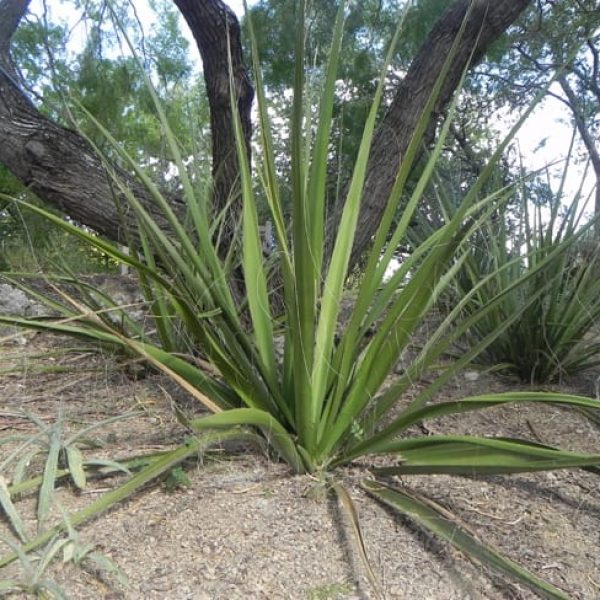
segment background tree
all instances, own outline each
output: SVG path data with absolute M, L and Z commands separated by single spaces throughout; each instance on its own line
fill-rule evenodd
M 77 220 L 116 240 L 126 241 L 125 230 L 135 230 L 135 221 L 131 216 L 118 214 L 105 172 L 105 166 L 85 140 L 78 134 L 47 118 L 24 90 L 10 55 L 11 40 L 27 10 L 28 0 L 1 0 L 0 5 L 0 99 L 0 160 L 30 189 Z M 380 125 L 372 151 L 361 218 L 363 226 L 355 248 L 353 260 L 357 258 L 375 230 L 382 211 L 382 199 L 386 197 L 418 118 L 440 70 L 443 60 L 470 6 L 469 17 L 456 59 L 448 76 L 436 109 L 441 111 L 455 89 L 460 76 L 473 53 L 475 61 L 480 60 L 489 46 L 513 23 L 528 4 L 527 0 L 497 2 L 456 0 L 447 9 L 430 32 L 403 78 L 394 88 L 392 101 Z M 230 40 L 240 113 L 249 147 L 252 91 L 242 59 L 238 22 L 231 10 L 221 0 L 177 0 L 175 4 L 191 28 L 204 62 L 204 75 L 211 117 L 213 196 L 216 211 L 231 205 L 235 218 L 236 204 L 237 159 L 235 158 L 227 83 L 227 40 Z M 143 204 L 152 212 L 152 203 L 146 191 L 126 172 L 120 173 Z M 342 193 L 332 213 L 330 230 L 334 232 L 336 219 L 343 200 Z M 177 194 L 171 194 L 171 200 L 176 210 L 182 210 L 177 201 Z M 156 218 L 166 226 L 158 213 Z
M 40 15 L 26 14 L 13 37 L 11 49 L 16 66 L 15 75 L 42 114 L 60 126 L 68 127 L 71 121 L 66 106 L 73 106 L 73 99 L 102 122 L 110 125 L 112 135 L 133 155 L 138 157 L 159 184 L 177 197 L 178 189 L 174 167 L 155 115 L 154 106 L 141 72 L 133 57 L 123 50 L 125 43 L 104 2 L 87 2 L 78 26 L 87 32 L 84 47 L 75 53 L 66 24 L 54 24 L 46 12 Z M 124 12 L 115 16 L 124 24 L 139 47 L 139 55 L 150 75 L 184 153 L 193 158 L 193 180 L 205 182 L 210 174 L 210 156 L 208 108 L 202 79 L 193 73 L 187 41 L 180 32 L 178 12 L 171 2 L 157 1 L 152 3 L 157 17 L 155 25 L 142 37 L 136 20 Z M 34 216 L 17 214 L 7 206 L 3 211 L 3 231 L 11 231 L 10 238 L 4 236 L 6 255 L 10 244 L 14 256 L 10 260 L 19 262 L 26 255 L 17 248 L 34 234 L 36 249 L 49 248 L 58 245 L 50 239 L 57 233 L 50 227 L 36 227 Z M 84 113 L 80 113 L 78 124 L 81 130 L 103 153 L 119 163 L 111 147 Z M 23 194 L 23 186 L 14 185 L 19 180 L 0 164 L 0 179 L 4 193 Z M 113 227 L 120 225 L 113 206 L 107 206 L 109 217 L 115 216 Z M 38 253 L 46 258 L 56 253 L 43 251 Z M 74 218 L 83 223 L 84 219 L 75 214 Z
M 580 158 L 590 161 L 596 182 L 595 203 L 595 213 L 600 215 L 600 148 L 598 144 L 600 123 L 600 3 L 596 0 L 578 0 L 558 3 L 547 0 L 539 0 L 510 31 L 503 44 L 497 48 L 497 69 L 483 63 L 476 69 L 478 88 L 482 96 L 488 95 L 497 103 L 517 108 L 527 104 L 536 93 L 546 85 L 550 77 L 559 69 L 563 70 L 557 81 L 548 94 L 566 108 L 565 114 L 577 130 L 583 149 Z M 600 237 L 600 221 L 596 226 L 596 237 Z

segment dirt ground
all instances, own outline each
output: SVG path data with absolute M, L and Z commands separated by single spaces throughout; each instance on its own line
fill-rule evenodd
M 209 454 L 189 469 L 191 485 L 169 492 L 163 483 L 154 485 L 79 529 L 81 537 L 116 562 L 129 578 L 129 587 L 123 588 L 112 578 L 56 561 L 47 574 L 74 599 L 305 599 L 310 600 L 375 598 L 355 548 L 349 527 L 333 500 L 313 494 L 316 482 L 306 476 L 292 476 L 287 469 L 254 451 L 232 445 Z M 51 424 L 62 410 L 73 429 L 131 410 L 141 411 L 138 416 L 94 433 L 106 446 L 87 452 L 87 456 L 124 457 L 170 448 L 188 435 L 173 417 L 172 404 L 175 400 L 193 409 L 185 395 L 156 374 L 137 380 L 115 356 L 86 352 L 78 342 L 42 334 L 25 334 L 4 341 L 0 346 L 0 437 L 35 432 L 33 425 L 18 412 L 26 409 Z M 600 479 L 585 471 L 564 471 L 555 473 L 470 478 L 439 476 L 405 476 L 399 483 L 430 497 L 456 514 L 485 540 L 579 600 L 600 599 Z M 340 473 L 356 504 L 370 560 L 387 599 L 428 600 L 536 598 L 532 592 L 467 560 L 446 543 L 439 542 L 362 494 L 357 485 L 367 470 L 359 465 Z M 425 423 L 428 431 L 526 436 L 580 451 L 599 452 L 599 429 L 574 411 L 528 407 L 493 409 L 484 413 Z M 505 378 L 468 372 L 443 391 L 444 398 L 486 391 L 515 390 L 519 385 Z M 82 494 L 64 485 L 56 496 L 68 511 L 85 505 L 119 481 L 115 478 L 94 482 Z M 563 389 L 595 396 L 599 373 L 591 373 L 567 383 Z M 30 495 L 16 503 L 30 532 L 35 531 L 35 499 Z M 0 580 L 20 575 L 18 562 L 0 570 Z M 10 445 L 0 445 L 0 462 L 9 450 Z M 7 535 L 6 522 L 0 524 L 0 536 Z M 1 556 L 9 549 L 0 541 Z

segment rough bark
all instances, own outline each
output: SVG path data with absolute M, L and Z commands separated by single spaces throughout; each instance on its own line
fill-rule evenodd
M 127 208 L 127 202 L 115 182 L 115 175 L 128 187 L 162 226 L 168 230 L 166 222 L 157 210 L 146 189 L 129 174 L 117 166 L 108 167 L 84 138 L 75 131 L 61 126 L 44 116 L 30 100 L 18 84 L 16 71 L 10 57 L 10 40 L 29 4 L 29 0 L 3 0 L 0 5 L 0 161 L 31 191 L 75 220 L 90 227 L 116 241 L 127 245 L 130 234 L 135 238 L 136 222 L 134 215 Z M 174 198 L 171 203 L 183 215 L 184 206 Z
M 353 265 L 368 246 L 377 228 L 402 160 L 421 115 L 470 6 L 471 10 L 461 41 L 434 110 L 434 114 L 441 113 L 454 92 L 473 51 L 473 65 L 480 60 L 489 46 L 512 24 L 529 4 L 529 0 L 456 0 L 435 25 L 413 61 L 405 77 L 398 86 L 392 103 L 376 131 L 370 153 L 359 221 L 361 225 L 357 231 L 351 261 Z M 339 202 L 328 219 L 330 233 L 335 231 L 335 224 L 339 222 L 343 203 Z
M 76 132 L 61 126 L 44 116 L 30 100 L 19 84 L 10 53 L 10 40 L 27 10 L 30 0 L 0 0 L 0 161 L 27 187 L 45 201 L 64 212 L 77 221 L 116 241 L 126 244 L 130 234 L 135 238 L 136 220 L 126 209 L 127 203 L 114 188 L 114 179 L 108 172 L 114 171 L 163 228 L 169 228 L 145 188 L 126 172 L 114 165 L 107 166 L 85 139 Z M 214 209 L 219 212 L 228 201 L 238 195 L 238 170 L 233 133 L 228 87 L 227 31 L 230 30 L 232 63 L 239 101 L 238 105 L 249 151 L 251 131 L 250 111 L 253 92 L 243 66 L 238 21 L 228 7 L 219 0 L 178 0 L 177 5 L 196 35 L 206 65 L 205 74 L 211 109 L 211 122 L 213 134 Z M 229 243 L 233 234 L 235 221 L 233 216 L 220 236 L 224 244 Z M 178 214 L 183 216 L 185 207 L 178 198 L 170 195 L 169 199 Z M 230 214 L 235 215 L 235 205 Z
M 173 0 L 185 19 L 197 43 L 203 63 L 203 70 L 210 110 L 212 143 L 213 203 L 217 214 L 230 203 L 230 209 L 226 213 L 229 217 L 221 229 L 221 238 L 227 247 L 235 234 L 236 224 L 240 201 L 239 170 L 230 97 L 230 59 L 239 113 L 246 144 L 247 154 L 250 160 L 250 144 L 252 132 L 251 109 L 254 93 L 244 63 L 240 35 L 240 26 L 235 14 L 222 0 Z
M 3 17 L 0 20 L 0 65 L 6 70 L 6 75 L 16 81 L 17 75 L 13 65 L 10 59 L 10 41 L 14 32 L 25 13 L 29 4 L 30 0 L 15 0 L 12 2 L 3 2 L 0 5 L 0 13 Z

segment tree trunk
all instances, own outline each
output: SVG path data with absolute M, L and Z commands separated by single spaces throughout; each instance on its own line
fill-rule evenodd
M 122 191 L 115 184 L 115 176 L 131 190 L 162 227 L 168 230 L 167 223 L 152 201 L 148 192 L 136 179 L 117 166 L 107 166 L 89 143 L 78 133 L 57 124 L 43 115 L 29 99 L 18 84 L 16 70 L 11 62 L 9 49 L 10 39 L 27 10 L 30 0 L 3 0 L 0 5 L 0 161 L 31 191 L 78 222 L 89 226 L 106 236 L 126 245 L 137 229 L 136 220 Z M 172 197 L 171 202 L 175 210 L 183 216 L 185 207 L 181 201 Z
M 225 253 L 236 233 L 237 221 L 240 212 L 241 192 L 239 182 L 239 169 L 231 108 L 229 75 L 230 71 L 229 58 L 230 57 L 238 109 L 244 136 L 249 161 L 251 156 L 250 145 L 252 133 L 251 110 L 254 93 L 244 63 L 240 35 L 240 25 L 234 12 L 220 0 L 173 0 L 185 19 L 197 43 L 203 63 L 203 70 L 210 110 L 212 143 L 213 206 L 215 214 L 219 214 L 230 204 L 225 212 L 226 220 L 222 225 L 220 235 Z M 230 56 L 227 48 L 228 38 L 230 42 Z
M 442 112 L 454 93 L 473 51 L 473 64 L 478 62 L 492 43 L 512 24 L 528 5 L 529 0 L 456 0 L 434 26 L 412 63 L 406 75 L 399 85 L 389 109 L 376 130 L 369 158 L 359 220 L 360 226 L 357 230 L 351 260 L 353 266 L 368 246 L 377 229 L 402 160 L 405 154 L 423 110 L 431 94 L 455 39 L 471 4 L 472 8 L 459 46 L 434 109 L 434 115 Z M 344 199 L 343 194 L 328 219 L 328 232 L 335 232 L 340 219 Z M 430 127 L 429 138 L 436 124 L 434 119 Z
M 29 99 L 18 83 L 16 70 L 10 58 L 10 41 L 31 0 L 0 0 L 0 160 L 21 182 L 42 199 L 67 214 L 75 220 L 120 243 L 128 244 L 130 234 L 135 240 L 136 217 L 127 210 L 128 203 L 115 185 L 111 171 L 118 176 L 163 228 L 168 229 L 168 225 L 147 191 L 134 177 L 114 165 L 108 166 L 80 134 L 55 123 L 43 115 Z M 251 130 L 250 112 L 253 93 L 242 60 L 239 25 L 235 16 L 228 7 L 219 0 L 177 0 L 177 5 L 202 44 L 201 49 L 205 64 L 205 75 L 211 110 L 214 185 L 213 194 L 215 213 L 220 212 L 231 199 L 233 208 L 221 234 L 223 245 L 227 248 L 234 234 L 236 218 L 236 200 L 239 196 L 238 169 L 230 108 L 227 49 L 226 42 L 228 29 L 232 40 L 231 51 L 238 104 L 249 157 Z M 169 200 L 176 213 L 183 218 L 186 209 L 180 198 L 168 195 Z

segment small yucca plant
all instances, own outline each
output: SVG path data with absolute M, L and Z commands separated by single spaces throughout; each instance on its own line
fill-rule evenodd
M 126 587 L 128 583 L 126 575 L 112 560 L 97 550 L 94 544 L 84 543 L 80 540 L 79 535 L 71 525 L 67 516 L 61 508 L 68 536 L 63 538 L 55 535 L 51 538 L 41 552 L 32 557 L 19 545 L 8 538 L 0 537 L 0 541 L 13 549 L 20 563 L 22 573 L 20 578 L 5 578 L 0 581 L 0 596 L 13 593 L 23 592 L 29 596 L 42 599 L 68 600 L 69 598 L 65 590 L 52 579 L 47 572 L 51 564 L 62 550 L 63 563 L 70 563 L 82 569 L 113 576 L 122 586 Z
M 449 125 L 448 119 L 398 223 L 394 217 L 452 56 L 451 52 L 404 159 L 367 259 L 353 309 L 339 332 L 340 309 L 358 217 L 369 154 L 387 66 L 386 62 L 368 118 L 330 257 L 324 256 L 327 167 L 337 67 L 342 37 L 345 2 L 339 8 L 313 136 L 308 136 L 304 100 L 304 2 L 298 2 L 294 96 L 291 123 L 291 214 L 289 226 L 284 216 L 264 89 L 256 59 L 254 63 L 261 139 L 255 180 L 248 164 L 239 121 L 235 120 L 241 176 L 242 201 L 240 259 L 248 301 L 243 311 L 235 301 L 229 283 L 233 261 L 218 255 L 206 202 L 196 197 L 158 101 L 157 109 L 180 174 L 193 230 L 188 232 L 144 171 L 121 149 L 121 153 L 148 188 L 172 227 L 167 236 L 127 190 L 132 208 L 138 213 L 142 257 L 124 255 L 111 245 L 63 222 L 64 227 L 137 270 L 152 308 L 160 342 L 126 336 L 75 301 L 71 301 L 69 322 L 39 323 L 24 320 L 19 323 L 112 342 L 144 358 L 178 382 L 214 414 L 187 422 L 197 432 L 218 429 L 225 433 L 190 440 L 81 513 L 70 516 L 74 524 L 115 502 L 222 436 L 257 435 L 297 473 L 310 472 L 330 483 L 352 514 L 350 497 L 339 481 L 338 469 L 360 457 L 385 453 L 397 459 L 397 466 L 373 470 L 375 476 L 414 473 L 490 474 L 600 465 L 600 455 L 578 454 L 520 440 L 457 436 L 402 437 L 408 428 L 422 420 L 510 403 L 534 402 L 598 408 L 599 401 L 567 395 L 522 393 L 478 396 L 457 401 L 430 403 L 439 388 L 501 332 L 503 325 L 441 373 L 398 413 L 398 404 L 404 393 L 470 326 L 488 313 L 502 297 L 472 312 L 466 322 L 456 323 L 468 300 L 463 300 L 432 334 L 412 364 L 390 386 L 382 387 L 413 334 L 466 259 L 467 241 L 506 194 L 505 190 L 483 197 L 482 190 L 511 136 L 505 140 L 450 219 L 424 241 L 389 280 L 385 276 L 395 249 L 403 240 L 439 157 Z M 404 512 L 469 553 L 518 578 L 548 597 L 566 598 L 565 594 L 474 539 L 439 511 L 434 504 L 376 479 L 365 479 L 362 487 L 370 494 Z M 267 202 L 277 241 L 277 252 L 268 263 L 263 256 L 256 201 L 258 189 Z M 272 312 L 269 285 L 273 259 L 281 279 L 285 313 L 280 318 Z M 203 353 L 208 369 L 174 351 L 185 332 L 185 339 Z M 283 353 L 278 350 L 278 335 L 283 336 Z M 232 84 L 231 103 L 236 102 Z
M 57 419 L 47 424 L 40 416 L 21 410 L 21 415 L 35 425 L 38 430 L 36 434 L 15 434 L 0 440 L 0 446 L 16 443 L 16 448 L 8 453 L 0 462 L 0 472 L 5 475 L 0 477 L 0 506 L 17 536 L 24 542 L 29 541 L 24 526 L 11 500 L 12 494 L 4 477 L 10 476 L 11 489 L 17 489 L 27 478 L 32 463 L 41 457 L 44 463 L 43 474 L 40 479 L 37 507 L 37 522 L 38 532 L 43 529 L 54 500 L 54 493 L 57 481 L 67 473 L 75 486 L 80 490 L 86 487 L 86 467 L 106 468 L 128 472 L 126 468 L 114 461 L 101 459 L 86 459 L 82 451 L 82 447 L 91 447 L 99 445 L 88 437 L 94 431 L 110 424 L 137 416 L 140 413 L 128 413 L 111 417 L 88 426 L 74 433 L 66 433 L 67 420 L 62 410 Z
M 483 318 L 473 323 L 466 335 L 468 343 L 475 344 L 497 330 L 500 324 L 511 322 L 477 357 L 478 362 L 514 373 L 524 382 L 541 383 L 554 381 L 600 364 L 600 342 L 592 335 L 600 320 L 600 254 L 597 243 L 590 236 L 596 219 L 582 223 L 586 207 L 579 190 L 569 205 L 565 205 L 562 185 L 546 206 L 531 201 L 524 185 L 521 194 L 520 222 L 516 233 L 511 233 L 503 216 L 484 226 L 484 235 L 478 237 L 478 248 L 465 262 L 455 281 L 459 296 L 464 296 L 476 287 L 466 311 L 473 312 L 486 305 L 500 293 L 506 291 L 501 302 Z M 569 165 L 567 160 L 561 183 L 566 181 Z

